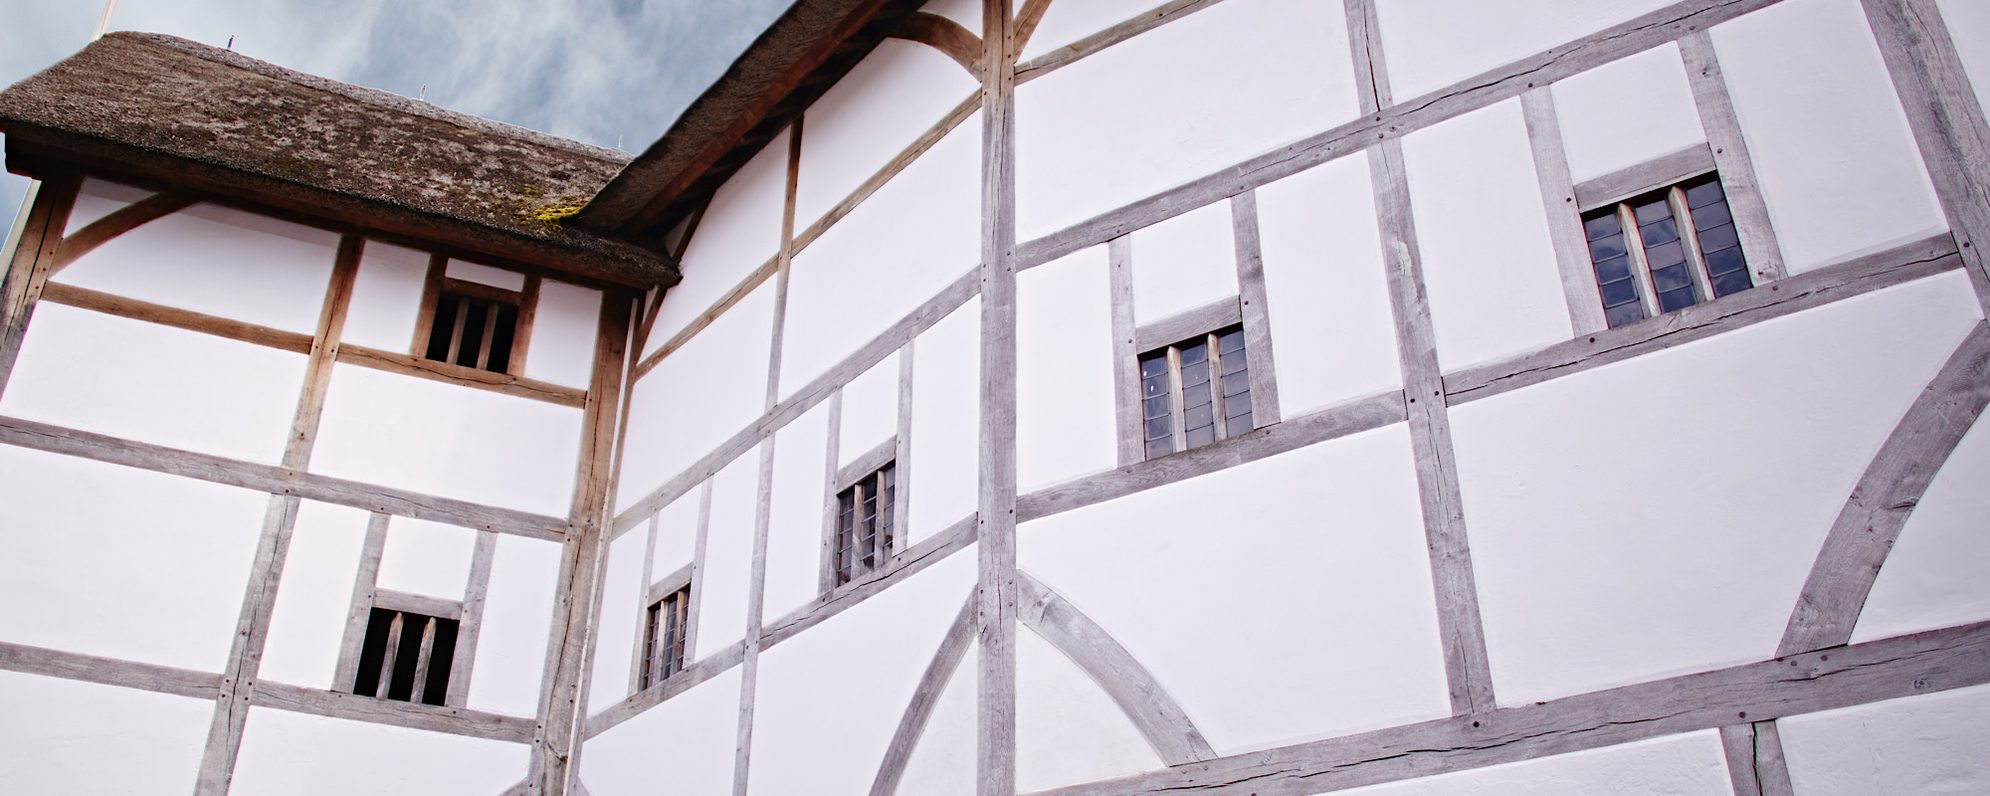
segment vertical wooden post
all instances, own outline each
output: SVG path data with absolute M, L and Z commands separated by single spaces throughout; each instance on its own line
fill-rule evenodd
M 986 0 L 984 7 L 983 130 L 980 395 L 982 414 L 979 453 L 981 478 L 978 499 L 979 578 L 976 627 L 979 644 L 978 679 L 978 793 L 982 796 L 1012 796 L 1016 790 L 1015 726 L 1016 694 L 1016 441 L 1017 397 L 1014 377 L 1017 362 L 1016 325 L 1014 108 L 1015 62 L 1011 0 Z
M 1542 86 L 1520 95 L 1551 240 L 1556 256 L 1560 280 L 1574 333 L 1579 336 L 1604 330 L 1607 326 L 1592 268 L 1556 107 L 1550 87 Z
M 1703 29 L 1682 37 L 1678 43 L 1701 121 L 1754 283 L 1759 285 L 1788 276 L 1749 151 L 1710 34 Z
M 75 177 L 62 177 L 39 183 L 32 187 L 23 217 L 17 224 L 17 232 L 10 235 L 13 247 L 8 253 L 4 277 L 0 279 L 0 340 L 0 396 L 4 393 L 33 313 L 54 262 L 80 183 Z

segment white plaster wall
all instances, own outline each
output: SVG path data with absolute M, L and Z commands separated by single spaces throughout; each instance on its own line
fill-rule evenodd
M 827 407 L 824 403 L 806 413 L 776 434 L 764 583 L 763 622 L 770 623 L 818 596 L 820 560 L 827 495 L 826 479 Z
M 1990 107 L 1990 6 L 1974 0 L 1937 0 L 1936 5 L 1956 47 L 1970 81 L 1980 109 Z
M 1349 796 L 1475 796 L 1483 794 L 1527 793 L 1531 796 L 1584 796 L 1591 794 L 1666 796 L 1729 796 L 1734 793 L 1717 730 L 1708 730 L 1485 767 L 1406 781 L 1338 791 Z
M 1083 0 L 1079 2 L 1052 3 L 1043 15 L 1035 31 L 1022 50 L 1020 60 L 1027 61 L 1058 49 L 1124 21 L 1130 20 L 1163 4 L 1157 0 Z M 1022 3 L 1016 3 L 1016 10 L 1020 14 Z
M 0 771 L 0 788 L 12 794 L 185 794 L 194 788 L 215 706 L 211 701 L 11 672 L 0 672 L 0 747 L 7 750 Z
M 0 405 L 0 414 L 233 458 L 276 464 L 280 459 L 301 388 L 306 361 L 304 355 L 49 303 L 38 305 Z
M 1024 793 L 1133 774 L 1165 765 L 1125 713 L 1088 674 L 1042 637 L 1027 628 L 1017 629 L 1016 742 L 1017 790 Z
M 1016 105 L 1018 237 L 1026 241 L 1226 167 L 1251 156 L 1346 121 L 1358 114 L 1343 15 L 1336 4 L 1304 0 L 1229 0 L 1167 24 L 1018 87 Z
M 978 35 L 981 29 L 983 13 L 982 4 L 979 0 L 932 0 L 922 7 L 920 11 L 944 17 L 960 24 L 968 30 Z
M 53 276 L 53 281 L 304 334 L 314 331 L 322 309 L 339 239 L 334 233 L 202 203 L 150 222 L 110 240 Z
M 1447 370 L 1521 352 L 1570 338 L 1572 330 L 1541 199 L 1530 145 L 1518 100 L 1509 100 L 1404 136 L 1402 147 L 1440 364 Z
M 963 101 L 979 91 L 979 82 L 947 55 L 922 43 L 887 38 L 809 108 L 804 121 L 796 203 L 796 229 L 800 231 L 816 221 Z
M 581 774 L 588 792 L 597 796 L 629 796 L 660 794 L 728 794 L 732 793 L 741 679 L 738 667 L 726 671 L 584 742 L 584 753 L 580 759 Z
M 377 724 L 363 723 L 260 708 L 250 708 L 230 792 L 242 796 L 328 796 L 360 793 L 380 795 L 437 796 L 444 794 L 484 795 L 499 792 L 525 777 L 529 746 Z
M 979 394 L 980 360 L 980 308 L 978 296 L 944 318 L 917 339 L 914 350 L 915 359 L 910 440 L 912 448 L 909 488 L 898 498 L 908 502 L 908 540 L 914 543 L 975 512 L 978 505 L 980 412 Z
M 796 256 L 791 268 L 780 380 L 782 395 L 791 395 L 937 294 L 980 261 L 980 122 L 971 117 Z M 814 127 L 809 126 L 803 137 L 814 138 Z
M 1772 657 L 1826 531 L 1881 442 L 1979 315 L 1966 278 L 1952 272 L 1452 408 L 1452 431 L 1494 683 L 1503 704 L 1519 704 Z
M 1399 425 L 1309 447 L 1025 524 L 1018 540 L 1021 566 L 1090 617 L 1130 651 L 1183 706 L 1220 755 L 1446 716 L 1449 708 L 1416 483 L 1406 427 Z
M 602 597 L 594 629 L 594 650 L 588 692 L 588 710 L 590 714 L 599 713 L 630 694 L 639 634 L 639 614 L 646 584 L 642 582 L 643 557 L 646 552 L 646 533 L 639 527 L 611 542 L 602 578 Z
M 657 538 L 650 567 L 652 583 L 662 580 L 678 570 L 691 564 L 695 555 L 697 529 L 702 500 L 702 489 L 693 489 L 664 508 L 657 516 Z M 639 528 L 631 531 L 630 535 L 644 534 L 647 529 Z
M 978 642 L 970 641 L 959 665 L 943 687 L 926 725 L 907 760 L 896 794 L 903 796 L 924 796 L 928 794 L 969 794 L 975 792 L 978 761 L 977 668 Z
M 311 465 L 313 472 L 491 505 L 565 517 L 572 499 L 574 464 L 579 454 L 581 409 L 348 365 L 336 365 L 333 373 Z
M 1552 87 L 1572 179 L 1579 183 L 1706 141 L 1678 45 L 1668 43 L 1562 80 Z
M 1791 274 L 1939 232 L 1947 225 L 1876 45 L 1857 0 L 1790 0 L 1713 28 L 1712 35 L 1786 263 Z
M 210 672 L 224 669 L 268 501 L 268 495 L 60 455 L 0 446 L 0 497 L 0 601 L 0 640 Z
M 903 350 L 889 355 L 842 387 L 841 423 L 839 434 L 839 467 L 852 463 L 857 458 L 889 439 L 896 433 L 900 362 Z
M 633 504 L 759 418 L 765 408 L 774 305 L 774 284 L 763 284 L 634 384 L 629 401 L 629 418 L 616 493 L 618 512 Z
M 646 357 L 714 304 L 762 264 L 773 258 L 779 249 L 782 217 L 784 212 L 789 132 L 784 129 L 717 191 L 686 248 L 682 266 L 683 281 L 666 291 L 654 326 L 643 350 Z
M 369 347 L 392 352 L 408 352 L 412 347 L 430 259 L 429 253 L 369 239 L 364 245 L 341 338 L 342 343 Z
M 1672 0 L 1505 0 L 1495 3 L 1478 0 L 1377 0 L 1379 26 L 1395 100 L 1406 101 L 1510 62 L 1583 37 L 1587 34 L 1669 5 Z
M 1017 479 L 1021 493 L 1117 465 L 1109 268 L 1106 246 L 1096 246 L 1017 275 L 1017 344 L 1016 380 L 1018 396 L 1016 432 Z
M 1990 745 L 1990 723 L 1982 719 L 1990 710 L 1990 686 L 1979 686 L 1781 719 L 1777 722 L 1794 791 L 1807 796 L 1848 796 L 1868 794 L 1964 794 L 1990 792 L 1990 758 L 1983 754 Z
M 551 280 L 542 280 L 540 287 L 524 364 L 524 376 L 574 388 L 587 389 L 591 379 L 602 301 L 601 291 Z
M 68 216 L 63 235 L 68 236 L 117 210 L 153 195 L 153 192 L 140 188 L 86 177 L 82 182 L 73 206 Z
M 1851 639 L 1858 642 L 1990 619 L 1990 585 L 1982 576 L 1982 563 L 1990 560 L 1990 534 L 1985 533 L 1985 520 L 1990 514 L 1990 432 L 1990 424 L 1978 420 L 1940 470 L 1907 521 L 1873 584 Z
M 451 258 L 445 264 L 444 275 L 449 278 L 482 284 L 508 291 L 518 292 L 523 290 L 527 276 L 517 271 Z
M 1260 239 L 1282 417 L 1290 418 L 1333 403 L 1399 387 L 1401 380 L 1394 319 L 1388 293 L 1366 155 L 1356 154 L 1257 189 Z
M 1148 324 L 1238 294 L 1234 233 L 1229 201 L 1219 201 L 1133 233 L 1131 278 L 1134 290 L 1134 316 L 1136 324 Z
M 350 690 L 351 684 L 334 681 L 370 515 L 362 510 L 311 501 L 301 501 L 283 570 L 257 677 L 306 687 Z
M 514 715 L 536 715 L 543 670 L 553 626 L 554 601 L 562 549 L 558 543 L 500 534 L 495 552 L 466 704 L 471 709 Z
M 976 576 L 976 551 L 970 547 L 761 654 L 750 759 L 749 794 L 866 793 L 917 683 L 970 592 Z
M 701 583 L 692 608 L 699 613 L 696 648 L 688 654 L 696 659 L 742 640 L 746 631 L 758 497 L 759 452 L 755 448 L 729 464 L 716 475 L 713 484 L 712 508 L 707 531 L 707 546 L 700 576 Z
M 392 517 L 389 522 L 376 585 L 381 588 L 461 602 L 465 595 L 478 532 L 472 529 L 404 517 Z

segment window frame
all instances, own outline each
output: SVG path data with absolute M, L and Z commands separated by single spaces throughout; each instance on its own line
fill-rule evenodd
M 1150 461 L 1223 442 L 1277 422 L 1277 418 L 1267 416 L 1262 393 L 1269 384 L 1269 374 L 1259 371 L 1262 364 L 1251 336 L 1250 323 L 1243 310 L 1241 296 L 1230 296 L 1134 329 L 1130 357 L 1122 366 L 1131 374 L 1129 405 L 1120 433 L 1131 437 L 1130 447 L 1139 451 L 1133 462 Z M 1188 447 L 1179 349 L 1200 343 L 1208 345 L 1214 438 L 1203 445 Z M 1143 366 L 1158 352 L 1163 352 L 1168 363 L 1170 417 L 1173 449 L 1164 454 L 1149 453 L 1146 425 Z M 1220 385 L 1223 378 L 1219 339 L 1233 332 L 1242 336 L 1252 428 L 1231 430 Z
M 898 438 L 894 436 L 865 452 L 834 472 L 826 491 L 824 526 L 819 573 L 819 591 L 826 596 L 883 576 L 895 568 L 895 558 L 908 548 L 902 523 L 904 473 L 898 470 L 899 454 Z M 843 530 L 840 524 L 842 498 L 865 483 L 881 483 L 887 469 L 891 471 L 892 479 L 888 497 L 881 488 L 876 520 L 883 529 L 883 537 L 872 556 L 874 564 L 860 570 L 854 562 L 848 574 L 842 571 L 840 558 Z M 853 495 L 852 549 L 861 537 L 861 498 Z
M 459 708 L 465 695 L 454 688 L 463 667 L 467 667 L 474 652 L 476 633 L 461 602 L 375 587 L 364 604 L 365 621 L 358 623 L 357 635 L 344 646 L 350 651 L 349 667 L 342 664 L 338 669 L 351 674 L 342 675 L 334 690 L 381 700 Z M 424 636 L 429 639 L 419 650 L 420 657 L 409 699 L 401 700 L 388 696 L 393 678 L 391 664 L 397 662 L 396 640 L 401 629 L 390 629 L 377 677 L 371 693 L 362 690 L 358 681 L 367 667 L 365 641 L 371 634 L 375 612 L 387 612 L 398 618 L 419 617 L 430 621 L 424 623 Z M 427 685 L 436 662 L 432 631 L 441 628 L 438 619 L 455 623 L 455 635 L 450 655 L 441 660 L 444 691 L 437 702 L 427 702 Z
M 662 684 L 687 670 L 691 664 L 695 608 L 694 604 L 693 567 L 687 565 L 676 572 L 650 585 L 637 618 L 636 662 L 632 692 L 639 692 Z M 678 630 L 674 639 L 675 645 L 668 658 L 658 654 L 655 642 L 672 643 L 672 638 L 667 632 L 660 638 L 652 634 L 654 630 L 668 630 L 668 625 L 650 626 L 652 615 L 662 619 L 663 604 L 674 598 L 680 598 L 676 612 Z
M 522 378 L 537 306 L 541 280 L 536 274 L 523 273 L 523 288 L 515 291 L 483 283 L 448 276 L 446 272 L 450 258 L 440 254 L 431 254 L 415 325 L 408 353 L 426 366 L 447 369 L 476 379 L 476 374 L 491 374 Z M 454 349 L 442 361 L 429 357 L 428 350 L 433 339 L 435 317 L 442 303 L 449 295 L 510 305 L 515 309 L 511 345 L 503 367 L 490 367 L 488 361 L 491 334 L 495 327 L 486 325 L 479 358 L 488 364 L 483 367 L 456 364 Z M 462 329 L 465 316 L 458 314 L 455 328 Z M 461 344 L 461 340 L 452 340 L 452 349 Z M 474 263 L 487 268 L 497 267 Z

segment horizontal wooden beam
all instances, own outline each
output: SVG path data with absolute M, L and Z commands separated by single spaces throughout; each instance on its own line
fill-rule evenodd
M 975 515 L 970 515 L 890 558 L 883 566 L 768 624 L 762 633 L 762 650 L 769 648 L 819 624 L 962 550 L 975 541 L 977 526 Z
M 463 616 L 463 603 L 459 601 L 381 588 L 375 588 L 373 592 L 373 607 L 395 611 L 404 611 L 434 617 L 460 620 Z
M 1138 327 L 1133 338 L 1136 355 L 1185 341 L 1216 330 L 1241 323 L 1242 317 L 1241 305 L 1238 296 L 1229 296 Z
M 1978 623 L 1638 684 L 1564 698 L 1229 756 L 1129 777 L 1039 792 L 1059 796 L 1158 796 L 1191 792 L 1213 796 L 1306 796 L 1367 785 L 1406 780 L 1722 727 L 1741 721 L 1760 721 L 1990 683 L 1990 623 Z
M 163 325 L 308 355 L 313 343 L 313 336 L 205 314 L 55 282 L 51 282 L 44 287 L 42 300 L 49 302 L 121 317 Z
M 583 739 L 590 739 L 616 726 L 665 701 L 708 681 L 719 674 L 741 664 L 744 656 L 744 642 L 736 642 L 663 679 L 650 688 L 638 691 L 600 712 L 590 716 L 584 722 Z
M 60 678 L 209 700 L 219 698 L 221 674 L 204 672 L 0 641 L 0 670 Z
M 264 680 L 254 682 L 249 703 L 259 707 L 492 740 L 525 744 L 533 740 L 538 723 L 532 718 L 508 716 L 461 708 L 405 702 L 299 686 Z
M 585 408 L 587 391 L 532 379 L 431 360 L 423 357 L 347 344 L 339 348 L 336 361 L 387 372 L 489 391 L 576 408 Z
M 1620 170 L 1584 181 L 1573 186 L 1580 213 L 1658 189 L 1716 170 L 1715 158 L 1709 145 L 1702 142 Z
M 567 520 L 261 464 L 114 437 L 22 419 L 0 416 L 0 444 L 66 455 L 280 495 L 285 495 L 400 516 L 551 541 L 563 541 L 567 534 Z

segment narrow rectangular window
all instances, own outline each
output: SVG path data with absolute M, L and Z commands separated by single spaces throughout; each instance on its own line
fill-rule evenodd
M 644 688 L 664 680 L 683 669 L 685 663 L 690 594 L 688 585 L 665 596 L 648 607 L 645 613 L 642 669 L 639 687 Z
M 892 555 L 896 541 L 893 523 L 896 483 L 894 463 L 886 463 L 883 467 L 860 479 L 837 495 L 836 532 L 832 561 L 834 572 L 833 585 L 838 586 L 848 583 L 865 574 L 882 568 Z
M 1142 354 L 1138 361 L 1141 383 L 1142 433 L 1147 458 L 1151 459 L 1242 434 L 1253 429 L 1248 361 L 1243 329 L 1235 325 Z
M 438 292 L 424 356 L 431 360 L 500 373 L 508 372 L 518 322 L 519 302 L 503 300 L 493 295 L 476 295 L 446 288 Z
M 459 628 L 458 620 L 375 607 L 371 611 L 361 649 L 353 693 L 400 701 L 444 705 Z
M 1613 328 L 1749 289 L 1753 284 L 1717 173 L 1708 173 L 1584 213 L 1583 223 L 1606 321 Z

